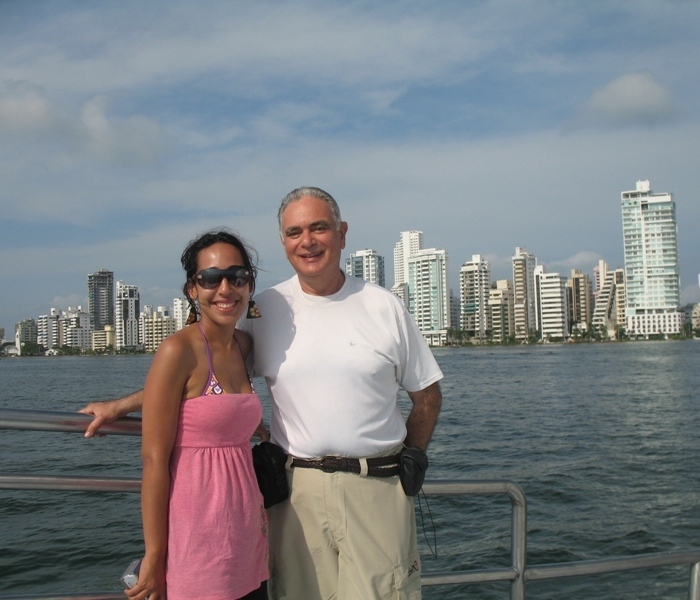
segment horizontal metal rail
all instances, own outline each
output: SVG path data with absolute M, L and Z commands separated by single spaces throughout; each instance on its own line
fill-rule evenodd
M 0 429 L 13 429 L 43 431 L 84 433 L 93 419 L 92 415 L 74 412 L 46 411 L 19 409 L 0 409 Z M 100 427 L 100 434 L 126 435 L 137 436 L 141 434 L 141 417 L 123 417 L 111 423 L 107 423 Z
M 527 503 L 525 494 L 520 486 L 513 482 L 504 480 L 481 480 L 477 481 L 455 480 L 428 480 L 422 488 L 426 495 L 504 495 L 509 497 L 511 504 L 511 563 L 509 567 L 448 572 L 422 573 L 421 579 L 424 586 L 455 585 L 505 581 L 510 583 L 510 600 L 525 600 L 526 594 L 525 584 L 529 581 L 549 580 L 669 566 L 691 565 L 688 600 L 700 600 L 700 548 L 684 551 L 655 553 L 531 566 L 526 565 Z M 124 492 L 134 493 L 140 491 L 140 480 L 132 478 L 109 478 L 66 476 L 46 476 L 6 475 L 0 474 L 0 489 L 48 491 L 52 490 L 73 491 Z M 0 409 L 0 428 L 71 432 L 84 432 L 93 416 L 78 413 Z M 0 596 L 0 600 L 123 600 L 123 593 L 95 593 L 93 594 Z M 126 417 L 100 428 L 101 434 L 140 435 L 142 421 L 137 417 Z

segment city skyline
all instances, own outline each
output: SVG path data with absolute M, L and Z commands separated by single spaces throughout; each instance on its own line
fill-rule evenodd
M 169 304 L 183 283 L 178 258 L 189 240 L 208 228 L 227 225 L 241 234 L 261 254 L 259 289 L 267 288 L 291 275 L 278 238 L 275 216 L 280 199 L 298 185 L 319 185 L 335 196 L 349 225 L 348 249 L 373 248 L 390 262 L 396 233 L 417 228 L 425 232 L 425 246 L 447 250 L 450 285 L 455 289 L 461 264 L 477 253 L 490 262 L 494 279 L 507 277 L 514 247 L 524 247 L 555 272 L 590 271 L 602 258 L 614 269 L 624 265 L 619 194 L 648 178 L 654 190 L 674 194 L 677 206 L 682 303 L 700 301 L 700 219 L 696 159 L 700 145 L 700 66 L 690 59 L 699 49 L 700 2 L 543 3 L 530 0 L 431 3 L 389 2 L 372 5 L 359 1 L 232 4 L 218 0 L 197 4 L 164 2 L 54 2 L 39 0 L 31 3 L 0 3 L 0 231 L 3 295 L 0 304 L 0 326 L 9 331 L 20 319 L 58 307 L 85 303 L 84 276 L 106 265 L 155 305 Z
M 394 247 L 393 286 L 388 286 L 384 257 L 371 248 L 352 250 L 345 249 L 340 268 L 348 274 L 376 283 L 383 278 L 385 287 L 404 301 L 428 339 L 437 346 L 445 342 L 440 334 L 430 337 L 430 331 L 444 330 L 447 326 L 441 321 L 452 310 L 448 304 L 451 296 L 458 300 L 463 297 L 467 284 L 467 296 L 473 300 L 474 283 L 467 274 L 480 272 L 479 294 L 483 295 L 472 312 L 462 306 L 456 321 L 447 328 L 462 329 L 479 339 L 486 338 L 484 332 L 492 327 L 483 322 L 475 326 L 469 315 L 479 314 L 478 319 L 485 319 L 484 312 L 490 304 L 490 291 L 500 289 L 500 283 L 506 282 L 514 300 L 513 333 L 518 339 L 526 339 L 529 331 L 548 328 L 540 323 L 539 294 L 525 287 L 525 280 L 549 280 L 548 287 L 554 286 L 562 297 L 554 311 L 557 316 L 553 337 L 565 337 L 568 326 L 565 288 L 581 276 L 587 278 L 590 286 L 586 294 L 571 297 L 574 302 L 592 292 L 605 291 L 606 274 L 598 271 L 603 268 L 608 270 L 610 276 L 625 271 L 625 267 L 612 267 L 602 258 L 589 274 L 572 267 L 570 272 L 553 273 L 536 255 L 521 247 L 515 247 L 511 260 L 510 271 L 506 276 L 491 273 L 490 262 L 478 254 L 460 263 L 458 280 L 453 282 L 444 265 L 449 260 L 444 249 L 423 247 L 424 232 L 417 230 L 401 231 Z M 141 302 L 139 286 L 116 280 L 116 313 L 112 313 L 117 325 L 116 330 L 117 340 L 123 339 L 119 301 L 128 297 L 133 304 L 129 311 L 133 329 L 132 338 L 137 336 L 139 315 L 165 308 L 172 315 L 178 312 L 177 303 L 186 301 L 181 294 L 173 297 L 171 301 L 157 304 L 146 301 Z M 415 296 L 408 293 L 419 263 L 425 271 L 424 275 L 446 289 L 438 295 L 446 305 L 440 307 L 428 302 L 434 314 L 421 324 L 419 314 L 425 312 L 414 305 Z M 673 200 L 668 193 L 654 194 L 649 181 L 637 181 L 636 195 L 642 194 L 643 198 Z M 88 306 L 96 278 L 112 281 L 115 274 L 108 269 L 103 268 L 87 275 Z M 79 308 L 91 316 L 95 310 L 78 305 L 65 307 L 53 306 L 39 316 Z M 586 311 L 589 320 L 574 319 L 576 323 L 597 323 L 591 306 Z M 673 235 L 675 247 L 676 228 L 675 215 L 671 214 Z M 623 206 L 632 192 L 622 191 Z M 429 327 L 429 321 L 439 318 L 434 327 Z M 27 316 L 22 319 L 38 320 L 38 316 Z M 677 261 L 677 254 L 674 250 L 672 262 Z M 597 325 L 607 326 L 606 321 L 599 321 Z M 135 345 L 121 341 L 118 345 Z M 654 213 L 649 221 L 658 220 Z M 673 308 L 682 308 L 673 301 Z M 652 230 L 651 239 L 658 235 Z M 666 247 L 658 241 L 658 248 Z M 144 311 L 139 310 L 139 303 L 144 307 Z M 443 266 L 435 268 L 436 261 Z M 560 316 L 564 321 L 558 322 Z

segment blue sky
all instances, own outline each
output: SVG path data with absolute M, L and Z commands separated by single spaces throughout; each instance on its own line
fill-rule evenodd
M 517 245 L 535 254 L 548 270 L 568 275 L 572 267 L 589 273 L 601 258 L 614 268 L 623 266 L 619 193 L 648 178 L 655 192 L 672 192 L 676 198 L 683 302 L 700 301 L 699 171 L 700 147 L 700 3 L 689 0 L 568 2 L 533 0 L 411 2 L 330 1 L 258 2 L 30 1 L 0 3 L 0 324 L 11 337 L 15 321 L 48 313 L 50 307 L 87 306 L 86 274 L 105 267 L 126 283 L 140 286 L 142 304 L 170 305 L 184 282 L 178 256 L 189 240 L 210 227 L 226 225 L 242 234 L 260 254 L 259 290 L 290 276 L 276 230 L 276 210 L 282 196 L 299 185 L 319 185 L 335 196 L 349 225 L 347 252 L 372 247 L 386 257 L 388 286 L 393 285 L 393 248 L 402 230 L 422 229 L 425 245 L 449 251 L 451 287 L 456 290 L 459 267 L 477 253 L 491 261 L 493 278 L 511 277 L 510 260 Z

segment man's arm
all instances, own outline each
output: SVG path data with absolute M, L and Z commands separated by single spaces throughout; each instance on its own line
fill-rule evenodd
M 404 444 L 408 447 L 417 447 L 426 450 L 432 436 L 442 404 L 442 395 L 437 381 L 424 389 L 416 392 L 407 392 L 413 404 L 406 422 L 407 434 Z
M 78 411 L 87 414 L 91 414 L 95 417 L 86 430 L 85 437 L 88 438 L 95 436 L 102 425 L 109 423 L 132 412 L 140 412 L 143 404 L 143 389 L 118 399 L 95 402 L 90 403 Z

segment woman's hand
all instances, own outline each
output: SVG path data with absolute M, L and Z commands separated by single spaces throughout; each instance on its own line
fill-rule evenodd
M 125 595 L 132 600 L 166 600 L 166 595 L 165 572 L 164 561 L 155 561 L 146 555 L 143 560 L 140 569 L 137 582 L 133 587 L 125 591 Z

